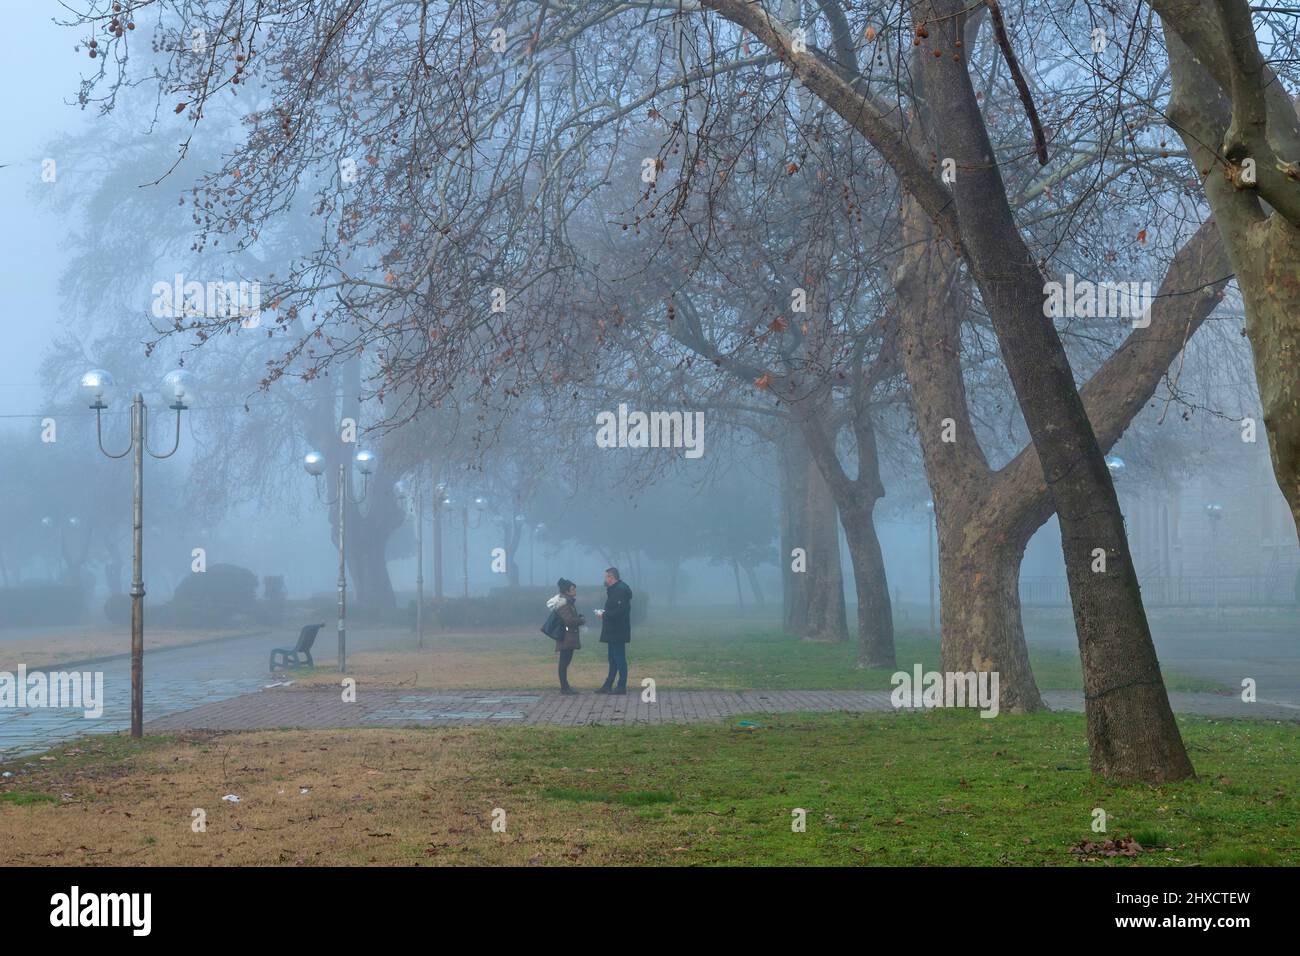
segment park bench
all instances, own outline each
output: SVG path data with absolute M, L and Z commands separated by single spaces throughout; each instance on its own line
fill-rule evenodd
M 284 648 L 272 649 L 270 657 L 270 670 L 275 671 L 277 656 L 281 658 L 281 666 L 287 667 L 291 664 L 298 665 L 304 663 L 309 666 L 314 666 L 311 650 L 313 644 L 319 631 L 325 624 L 321 623 L 302 626 L 296 646 L 292 649 Z

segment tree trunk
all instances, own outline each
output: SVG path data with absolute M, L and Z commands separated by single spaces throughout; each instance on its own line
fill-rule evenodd
M 797 425 L 791 423 L 777 443 L 781 493 L 781 562 L 783 589 L 783 626 L 785 631 L 804 640 L 837 642 L 848 641 L 847 613 L 844 594 L 836 508 L 824 479 L 814 463 Z M 802 551 L 805 571 L 794 571 L 795 549 Z
M 839 643 L 848 641 L 848 626 L 839 537 L 839 523 L 836 509 L 825 480 L 810 456 L 805 461 L 803 469 L 805 494 L 805 541 L 797 545 L 806 551 L 807 571 L 802 575 L 807 593 L 807 606 L 800 635 L 803 640 Z
M 845 404 L 853 430 L 857 465 L 857 477 L 850 478 L 841 462 L 836 444 L 840 427 L 828 388 L 812 394 L 794 406 L 811 459 L 811 467 L 837 505 L 851 556 L 857 607 L 859 649 L 857 667 L 895 667 L 894 631 L 887 576 L 874 524 L 874 506 L 883 494 L 870 393 L 885 369 L 895 368 L 897 334 L 888 334 L 877 358 L 866 368 L 857 369 L 854 386 Z
M 963 57 L 922 58 L 927 99 L 932 108 L 939 155 L 953 158 L 960 173 L 953 195 L 965 254 L 996 332 L 1004 363 L 1055 502 L 1084 673 L 1085 705 L 1093 770 L 1110 777 L 1160 782 L 1188 777 L 1194 773 L 1171 710 L 1150 633 L 1114 487 L 1055 325 L 1043 319 L 1043 278 L 1015 223 L 1003 182 Z M 964 20 L 961 0 L 915 0 L 914 17 L 929 26 L 937 49 L 955 49 Z
M 354 538 L 350 526 L 347 560 L 358 608 L 381 613 L 396 610 L 396 601 L 384 553 L 387 535 L 377 539 L 371 536 L 364 538 Z
M 778 558 L 782 576 L 783 629 L 787 634 L 803 636 L 808 616 L 808 578 L 806 573 L 797 573 L 792 568 L 792 551 L 806 540 L 806 491 L 802 483 L 803 460 L 800 456 L 796 430 L 791 427 L 776 442 L 779 477 L 780 537 L 780 552 Z
M 1285 88 L 1259 56 L 1246 5 L 1236 0 L 1221 0 L 1218 19 L 1197 6 L 1170 0 L 1152 2 L 1164 24 L 1173 83 L 1169 116 L 1203 178 L 1205 191 L 1242 295 L 1262 409 L 1275 476 L 1300 531 L 1300 376 L 1295 372 L 1300 353 L 1300 195 L 1294 179 L 1300 178 L 1300 123 Z M 1249 158 L 1255 165 L 1255 176 L 1244 176 L 1242 164 Z
M 968 507 L 935 505 L 938 517 L 939 561 L 944 594 L 952 597 L 940 603 L 942 669 L 947 672 L 987 671 L 999 673 L 1000 708 L 1005 712 L 1022 713 L 1045 709 L 1030 666 L 1023 629 L 1019 593 L 1020 568 L 1025 547 L 1038 523 L 1011 519 L 1002 512 L 988 509 L 984 495 L 967 495 Z
M 756 606 L 760 609 L 765 609 L 765 596 L 757 575 L 755 567 L 751 564 L 745 564 L 744 568 L 754 599 Z
M 896 669 L 892 608 L 883 557 L 874 523 L 874 501 L 862 498 L 851 507 L 841 509 L 840 515 L 852 561 L 857 607 L 859 649 L 856 667 Z
M 739 610 L 744 612 L 744 602 L 738 561 L 733 558 L 731 562 L 733 568 L 733 572 Z

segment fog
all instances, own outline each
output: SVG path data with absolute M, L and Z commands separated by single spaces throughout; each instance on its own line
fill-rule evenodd
M 1024 477 L 1025 512 L 1002 524 L 1001 504 L 937 495 L 927 475 L 949 439 L 924 450 L 921 435 L 949 426 L 919 408 L 896 337 L 895 250 L 872 230 L 897 215 L 897 200 L 879 165 L 810 137 L 787 149 L 782 125 L 709 129 L 733 166 L 698 192 L 674 200 L 684 228 L 667 240 L 647 213 L 669 203 L 639 172 L 663 152 L 664 181 L 684 165 L 653 117 L 590 145 L 591 156 L 635 171 L 622 177 L 585 166 L 544 175 L 517 154 L 530 136 L 569 143 L 546 110 L 476 144 L 519 196 L 497 202 L 496 183 L 444 173 L 438 187 L 469 211 L 453 223 L 411 227 L 410 159 L 366 180 L 390 158 L 334 104 L 321 109 L 346 163 L 320 143 L 288 174 L 262 153 L 281 95 L 274 73 L 208 104 L 199 123 L 186 93 L 122 85 L 108 113 L 98 93 L 78 106 L 78 74 L 92 69 L 80 33 L 29 3 L 9 11 L 9 30 L 26 38 L 0 62 L 8 137 L 0 184 L 7 225 L 0 248 L 7 301 L 0 375 L 0 638 L 5 667 L 115 658 L 131 650 L 133 468 L 129 449 L 134 395 L 149 409 L 141 504 L 145 633 L 179 634 L 187 655 L 157 666 L 179 682 L 218 672 L 230 694 L 266 680 L 265 652 L 315 621 L 336 629 L 340 495 L 346 496 L 347 611 L 360 648 L 410 641 L 418 597 L 428 638 L 473 626 L 473 600 L 528 593 L 540 625 L 558 577 L 578 582 L 580 608 L 602 604 L 604 569 L 617 565 L 655 627 L 742 616 L 797 639 L 862 647 L 851 666 L 888 667 L 896 638 L 940 645 L 941 631 L 958 629 L 980 559 L 961 555 L 1004 531 L 1012 565 L 1004 611 L 1030 647 L 1077 648 L 1061 531 L 1047 489 Z M 1275 668 L 1274 700 L 1300 709 L 1300 544 L 1271 466 L 1241 294 L 1225 276 L 1212 276 L 1222 293 L 1192 336 L 1155 369 L 1130 371 L 1131 403 L 1094 420 L 1124 517 L 1131 558 L 1162 664 L 1232 687 L 1264 666 Z M 1157 285 L 1204 210 L 1200 198 L 1142 199 L 1128 185 L 1080 212 L 1084 225 L 1036 224 L 1054 270 Z M 987 488 L 1022 465 L 1035 444 L 982 298 L 967 276 L 948 300 L 921 310 L 953 319 L 964 412 L 951 412 L 956 444 L 987 461 Z M 1078 385 L 1103 372 L 1140 323 L 1085 314 L 1057 322 Z M 680 416 L 652 441 L 625 422 L 605 441 L 601 421 L 620 410 Z M 763 91 L 797 123 L 843 131 L 795 93 Z M 219 567 L 236 584 L 196 603 L 184 590 Z M 715 202 L 722 243 L 690 246 L 705 207 Z M 83 373 L 107 369 L 115 381 L 97 411 Z M 528 216 L 590 188 L 591 200 L 544 221 Z M 770 181 L 761 172 L 763 153 L 799 155 Z M 966 542 L 936 522 L 965 508 Z M 196 700 L 150 698 L 155 715 Z M 684 109 L 699 124 L 721 123 L 702 105 Z M 179 393 L 163 377 L 181 369 L 193 376 Z M 430 139 L 453 152 L 454 131 L 439 128 Z M 699 415 L 698 456 L 682 432 Z M 372 475 L 357 465 L 362 448 L 378 458 Z M 141 49 L 135 55 L 162 70 L 167 57 Z M 966 577 L 943 581 L 942 556 Z M 322 456 L 319 476 L 303 466 L 309 451 Z M 593 58 L 593 76 L 618 66 Z

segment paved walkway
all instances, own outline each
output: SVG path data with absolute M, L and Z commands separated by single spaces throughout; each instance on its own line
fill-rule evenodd
M 275 679 L 266 675 L 269 649 L 278 646 L 293 646 L 297 632 L 283 630 L 147 651 L 145 658 L 144 710 L 146 721 L 167 714 L 191 710 L 219 700 L 244 696 L 262 688 Z M 97 660 L 63 663 L 46 668 L 29 668 L 29 672 L 50 671 L 102 672 L 105 700 L 102 716 L 88 719 L 79 709 L 0 707 L 0 761 L 47 750 L 58 743 L 94 733 L 116 732 L 130 727 L 130 661 L 121 655 Z M 349 647 L 355 650 L 384 646 L 385 633 L 359 631 L 349 635 Z M 318 639 L 318 662 L 332 659 L 333 633 Z
M 276 688 L 214 702 L 148 722 L 145 732 L 167 732 L 185 729 L 240 730 L 295 728 L 319 729 L 371 726 L 412 726 L 486 724 L 619 725 L 724 721 L 740 715 L 809 712 L 893 712 L 889 691 L 659 691 L 656 703 L 642 702 L 639 691 L 619 698 L 587 693 L 565 697 L 555 692 L 495 691 L 434 691 L 370 690 L 358 688 L 356 702 L 343 703 L 340 689 L 310 689 Z M 1171 702 L 1177 712 L 1217 716 L 1300 721 L 1300 707 L 1260 703 L 1244 704 L 1236 697 L 1201 694 L 1171 694 Z M 1070 692 L 1049 692 L 1045 696 L 1052 709 L 1082 711 L 1082 695 Z

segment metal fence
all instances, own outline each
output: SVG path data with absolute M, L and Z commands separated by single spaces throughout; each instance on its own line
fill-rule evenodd
M 1144 603 L 1149 606 L 1285 606 L 1300 603 L 1300 584 L 1293 575 L 1266 576 L 1182 577 L 1178 578 L 1152 577 L 1140 579 Z M 1068 606 L 1070 602 L 1067 582 L 1064 577 L 1022 577 L 1019 586 L 1022 606 Z

